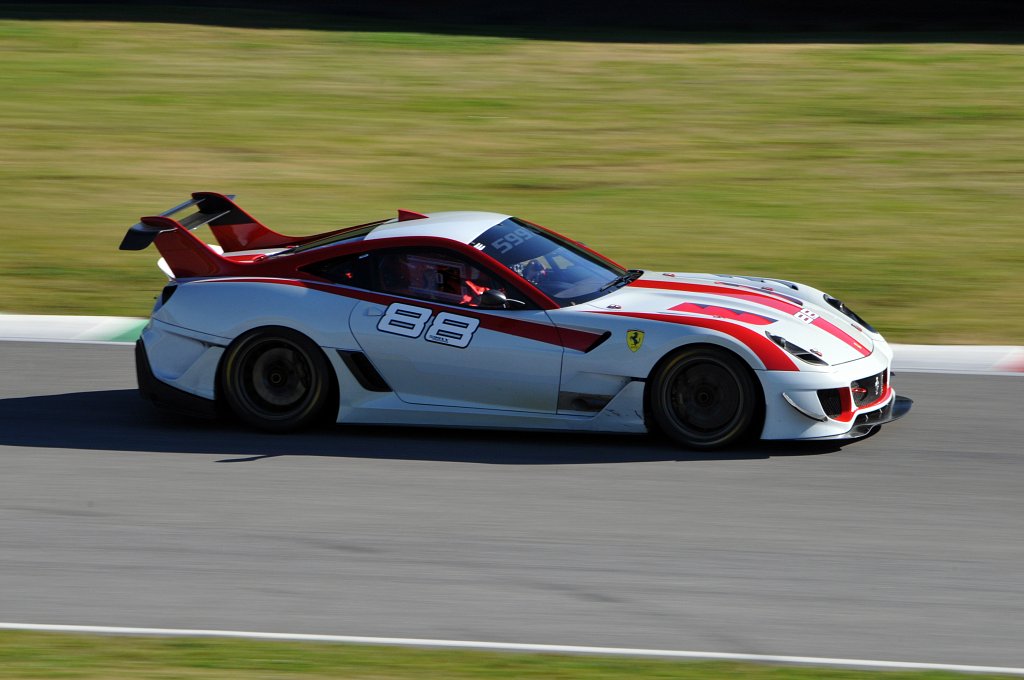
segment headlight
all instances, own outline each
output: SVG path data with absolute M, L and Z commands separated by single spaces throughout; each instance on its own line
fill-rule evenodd
M 841 301 L 827 294 L 823 295 L 825 302 L 870 332 L 877 333 L 875 329 Z
M 823 360 L 819 354 L 802 348 L 790 342 L 784 338 L 766 331 L 765 334 L 770 340 L 792 355 L 810 364 L 824 366 L 828 366 L 827 362 Z

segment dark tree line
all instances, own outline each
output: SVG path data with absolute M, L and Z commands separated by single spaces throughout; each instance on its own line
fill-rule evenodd
M 955 2 L 902 2 L 898 0 L 816 0 L 707 0 L 588 2 L 573 0 L 187 0 L 176 2 L 142 0 L 126 3 L 99 2 L 95 0 L 38 0 L 19 4 L 0 2 L 0 16 L 165 20 L 226 25 L 387 29 L 415 28 L 459 32 L 470 27 L 487 34 L 547 35 L 590 31 L 610 37 L 632 31 L 659 33 L 688 32 L 742 33 L 747 32 L 797 34 L 819 32 L 862 33 L 896 32 L 949 33 L 980 31 L 1016 32 L 1024 29 L 1024 0 L 963 0 Z

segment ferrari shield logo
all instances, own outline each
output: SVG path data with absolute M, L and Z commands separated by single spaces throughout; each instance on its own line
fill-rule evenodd
M 643 343 L 645 334 L 643 331 L 637 330 L 628 330 L 626 340 L 628 348 L 633 352 L 637 352 Z

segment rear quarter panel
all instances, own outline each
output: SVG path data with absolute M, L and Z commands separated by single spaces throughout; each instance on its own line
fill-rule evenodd
M 248 282 L 225 279 L 210 279 L 181 283 L 169 302 L 154 312 L 154 318 L 172 325 L 222 338 L 225 345 L 238 336 L 254 328 L 276 325 L 291 328 L 308 336 L 320 346 L 344 349 L 359 349 L 349 329 L 349 316 L 357 301 L 340 294 L 333 294 L 285 282 Z

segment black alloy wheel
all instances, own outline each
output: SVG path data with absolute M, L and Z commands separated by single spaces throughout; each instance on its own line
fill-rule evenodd
M 750 431 L 760 404 L 757 394 L 757 386 L 747 366 L 732 353 L 717 348 L 699 347 L 680 351 L 664 362 L 652 378 L 650 400 L 652 415 L 659 428 L 669 437 L 686 448 L 706 450 L 724 447 L 742 440 Z
M 251 331 L 237 339 L 228 350 L 224 359 L 222 375 L 222 393 L 231 410 L 245 423 L 268 432 L 287 432 L 307 427 L 322 416 L 331 396 L 329 378 L 331 367 L 320 348 L 304 335 L 283 327 L 268 327 Z

